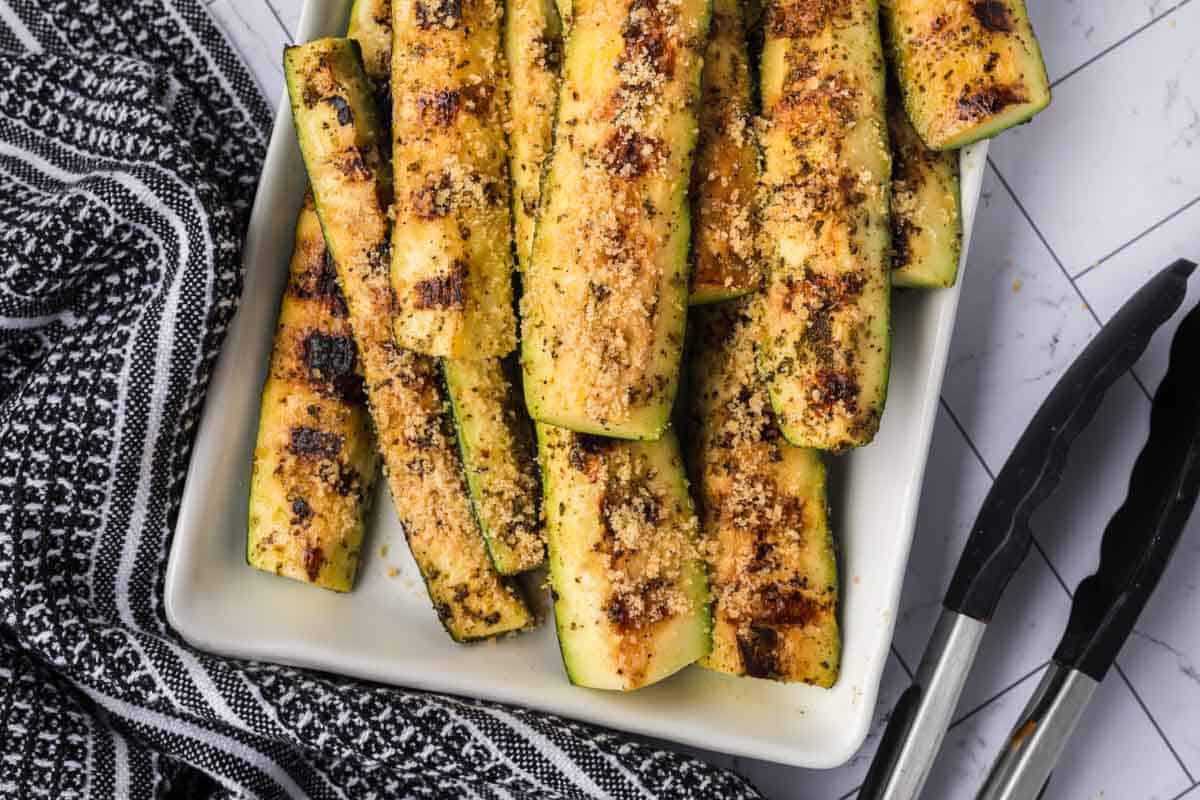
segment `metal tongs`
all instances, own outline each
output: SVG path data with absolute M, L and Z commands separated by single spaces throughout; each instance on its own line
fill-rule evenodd
M 996 479 L 973 526 L 914 681 L 898 700 L 860 793 L 860 800 L 914 800 L 919 797 L 948 727 L 987 626 L 1005 588 L 1027 554 L 1032 541 L 1029 517 L 1059 484 L 1072 442 L 1092 419 L 1109 387 L 1135 363 L 1154 333 L 1182 304 L 1195 263 L 1179 260 L 1155 276 L 1118 311 L 1068 369 L 1037 412 Z M 1194 505 L 1200 485 L 1200 387 L 1192 377 L 1200 358 L 1200 309 L 1190 311 L 1174 337 L 1168 370 L 1153 399 L 1149 438 L 1134 465 L 1127 497 L 1104 531 L 1099 569 L 1080 583 L 1074 595 L 1068 625 L 1051 664 L 1016 725 L 978 797 L 988 800 L 1032 800 L 1042 793 L 1054 765 L 1094 691 L 1113 662 L 1162 573 Z

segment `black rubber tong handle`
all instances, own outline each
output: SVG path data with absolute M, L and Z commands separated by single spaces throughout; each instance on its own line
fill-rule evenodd
M 1005 587 L 1027 554 L 1032 541 L 1029 520 L 1036 508 L 1051 494 L 1060 482 L 1071 444 L 1094 416 L 1110 386 L 1136 362 L 1156 330 L 1179 308 L 1186 294 L 1187 280 L 1197 265 L 1180 259 L 1152 278 L 1116 313 L 1069 368 L 1033 417 L 996 479 L 976 519 L 944 601 L 947 608 L 985 622 L 990 621 Z
M 1110 520 L 1102 539 L 1100 564 L 1095 573 L 1081 581 L 1075 593 L 1067 628 L 1055 654 L 1055 661 L 1081 671 L 1098 681 L 1103 679 L 1157 584 L 1191 514 L 1200 488 L 1200 380 L 1196 380 L 1200 359 L 1200 305 L 1183 320 L 1173 340 L 1168 370 L 1153 399 L 1149 436 L 1134 465 L 1125 502 Z

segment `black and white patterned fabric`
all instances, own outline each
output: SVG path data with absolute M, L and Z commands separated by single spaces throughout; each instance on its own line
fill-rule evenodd
M 224 660 L 190 649 L 169 629 L 162 604 L 164 566 L 208 374 L 238 301 L 241 285 L 239 249 L 265 148 L 270 110 L 198 0 L 0 0 L 0 798 L 298 797 L 599 798 L 756 798 L 741 778 L 696 760 L 603 730 L 519 709 L 365 684 L 276 666 Z

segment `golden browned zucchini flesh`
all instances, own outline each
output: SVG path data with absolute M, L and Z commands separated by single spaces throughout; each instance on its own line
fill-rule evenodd
M 356 43 L 346 39 L 324 39 L 286 49 L 285 73 L 301 149 L 327 244 L 335 262 L 365 378 L 366 392 L 390 490 L 412 552 L 443 626 L 458 641 L 488 637 L 528 627 L 534 619 L 513 585 L 495 572 L 473 513 L 435 361 L 394 345 L 390 323 L 391 293 L 388 281 L 387 210 L 391 189 L 390 170 L 384 152 L 386 137 L 380 126 Z
M 332 260 L 328 257 L 312 197 L 308 194 L 297 223 L 296 239 L 264 391 L 251 482 L 247 551 L 247 563 L 256 568 L 342 592 L 351 590 L 359 564 L 369 498 L 378 466 L 355 347 Z
M 888 120 L 893 159 L 891 208 L 893 285 L 911 288 L 940 288 L 952 286 L 956 280 L 961 252 L 962 231 L 960 201 L 959 151 L 934 151 L 925 146 L 912 127 L 897 95 L 893 93 L 889 95 Z
M 393 159 L 396 183 L 391 273 L 393 290 L 396 344 L 429 355 L 460 358 L 502 357 L 517 346 L 512 287 L 512 246 L 505 134 L 503 127 L 503 58 L 500 39 L 502 8 L 497 0 L 393 0 L 392 111 Z
M 758 176 L 758 152 L 752 128 L 751 88 L 745 27 L 740 0 L 714 0 L 709 39 L 705 53 L 701 83 L 700 129 L 691 179 L 692 235 L 692 277 L 690 302 L 694 305 L 730 299 L 758 289 L 762 275 L 754 251 L 755 219 L 753 206 Z
M 838 578 L 835 552 L 828 521 L 825 468 L 817 451 L 791 446 L 783 438 L 760 383 L 755 365 L 753 324 L 746 299 L 695 310 L 689 336 L 691 392 L 688 420 L 692 474 L 696 480 L 702 530 L 702 548 L 708 563 L 713 595 L 713 650 L 700 664 L 717 671 L 829 687 L 835 683 L 839 672 Z
M 464 360 L 444 359 L 442 368 L 473 506 L 490 554 L 498 573 L 512 575 L 535 568 L 543 563 L 545 547 L 539 512 L 540 489 L 533 429 L 518 395 L 515 361 L 496 359 Z
M 960 148 L 975 141 L 991 137 L 1016 124 L 1026 122 L 1049 104 L 1051 95 L 1043 61 L 1023 0 L 884 0 L 883 9 L 891 60 L 898 76 L 906 110 L 919 136 L 929 147 L 938 150 Z
M 890 360 L 889 205 L 890 157 L 886 133 L 884 69 L 874 0 L 821 3 L 804 0 L 776 0 L 767 7 L 761 69 L 764 128 L 761 139 L 763 151 L 761 248 L 768 272 L 760 338 L 763 369 L 780 428 L 791 444 L 835 451 L 868 443 L 877 430 L 885 399 Z
M 361 49 L 364 68 L 368 78 L 378 86 L 386 90 L 389 83 L 392 47 L 391 0 L 354 0 L 350 13 L 347 36 L 357 41 Z
M 554 115 L 562 50 L 562 27 L 554 0 L 506 0 L 504 47 L 508 64 L 511 125 L 509 136 L 509 166 L 512 182 L 513 225 L 519 267 L 524 270 L 530 259 L 537 207 L 539 203 L 543 165 L 551 146 Z
M 683 460 L 672 431 L 652 443 L 609 439 L 538 424 L 539 453 L 544 480 L 551 583 L 560 651 L 571 683 L 598 689 L 632 690 L 659 681 L 707 654 L 711 645 L 709 596 L 704 564 L 697 549 L 697 522 L 689 495 Z
M 522 353 L 527 404 L 534 419 L 573 430 L 630 439 L 657 439 L 665 430 L 676 391 L 687 307 L 689 222 L 688 185 L 695 136 L 701 57 L 709 20 L 708 0 L 582 0 L 573 4 L 573 19 L 566 38 L 554 144 L 545 176 L 531 262 L 523 276 Z

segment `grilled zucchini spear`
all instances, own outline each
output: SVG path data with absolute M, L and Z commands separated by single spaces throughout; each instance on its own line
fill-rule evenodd
M 800 0 L 772 0 L 766 11 L 764 48 L 761 62 L 764 168 L 762 179 L 762 252 L 768 272 L 760 335 L 762 365 L 778 422 L 789 443 L 835 451 L 869 442 L 877 429 L 885 399 L 890 357 L 889 314 L 889 191 L 890 161 L 885 120 L 884 73 L 875 0 L 847 0 L 841 3 L 813 3 Z
M 669 431 L 656 442 L 631 442 L 603 438 L 538 424 L 539 452 L 544 478 L 551 584 L 561 653 L 571 683 L 591 688 L 631 690 L 656 682 L 704 656 L 711 647 L 709 597 L 704 565 L 696 545 L 697 522 L 688 492 L 684 466 L 674 434 Z
M 501 88 L 503 61 L 500 42 L 501 6 L 497 0 L 393 0 L 392 113 L 393 159 L 396 179 L 391 274 L 394 293 L 395 340 L 401 346 L 434 356 L 479 358 L 506 355 L 516 347 L 516 329 L 512 289 L 512 239 Z
M 740 0 L 714 0 L 709 39 L 705 53 L 701 81 L 700 132 L 691 176 L 692 240 L 692 280 L 690 302 L 694 305 L 730 299 L 758 289 L 762 277 L 754 251 L 754 200 L 758 176 L 758 153 L 751 124 L 753 116 L 745 24 Z
M 892 147 L 891 223 L 892 227 L 892 279 L 895 286 L 915 288 L 936 288 L 952 286 L 956 280 L 961 250 L 962 230 L 960 202 L 959 151 L 930 151 L 917 135 L 895 93 L 890 93 L 888 112 L 889 139 Z
M 497 571 L 506 576 L 537 567 L 544 561 L 544 543 L 538 515 L 539 492 L 532 429 L 518 400 L 510 371 L 499 359 L 443 359 L 441 366 L 473 508 Z M 390 112 L 390 77 L 391 23 L 390 0 L 357 0 L 351 11 L 350 36 L 361 43 L 366 74 L 389 99 L 388 103 L 379 107 Z
M 545 549 L 539 515 L 540 494 L 533 429 L 519 402 L 515 387 L 515 363 L 495 358 L 478 360 L 444 359 L 442 367 L 474 510 L 493 562 L 500 575 L 511 575 L 532 569 L 543 564 Z
M 689 332 L 690 407 L 687 423 L 692 435 L 689 455 L 698 487 L 703 551 L 708 562 L 713 594 L 713 650 L 700 664 L 717 671 L 830 687 L 836 681 L 839 669 L 838 580 L 835 552 L 828 523 L 824 464 L 816 451 L 789 445 L 782 436 L 758 378 L 754 353 L 754 331 L 747 299 L 694 310 Z
M 310 191 L 297 220 L 295 244 L 264 392 L 251 489 L 247 552 L 249 565 L 340 591 L 351 589 L 357 569 L 367 507 L 378 464 L 345 304 L 337 284 L 335 268 L 327 252 Z M 369 77 L 386 85 L 390 58 L 390 19 L 383 7 L 390 0 L 355 0 L 347 34 L 361 43 Z M 295 451 L 291 429 L 315 432 L 300 437 L 323 434 L 329 450 L 338 442 L 338 452 L 332 456 Z
M 657 439 L 665 430 L 676 391 L 687 304 L 689 220 L 687 193 L 696 128 L 695 102 L 698 98 L 701 52 L 708 28 L 709 0 L 577 0 L 566 40 L 553 150 L 549 158 L 529 268 L 524 273 L 522 360 L 527 404 L 534 419 L 578 431 L 632 439 Z
M 452 638 L 463 642 L 528 627 L 533 617 L 512 584 L 495 572 L 472 511 L 442 394 L 436 362 L 393 344 L 390 327 L 391 293 L 388 283 L 387 207 L 391 192 L 391 172 L 382 149 L 386 146 L 356 43 L 346 39 L 322 39 L 285 50 L 285 73 L 301 148 L 325 238 L 335 262 L 365 378 L 366 393 L 382 453 L 387 480 L 411 550 L 441 620 Z
M 1043 60 L 1023 0 L 884 0 L 883 10 L 890 57 L 898 76 L 905 108 L 918 134 L 928 147 L 938 150 L 958 148 L 978 140 L 992 137 L 1014 125 L 1027 121 L 1049 104 L 1051 95 Z
M 509 136 L 509 166 L 512 182 L 513 225 L 519 269 L 526 269 L 530 259 L 536 215 L 540 197 L 543 165 L 551 146 L 554 114 L 562 49 L 562 26 L 554 0 L 507 0 L 505 18 L 504 45 L 508 64 L 511 125 Z
M 339 591 L 350 591 L 357 571 L 370 493 L 378 467 L 356 352 L 332 260 L 328 257 L 311 194 L 307 194 L 297 224 L 296 239 L 262 401 L 251 483 L 247 559 L 252 567 Z

